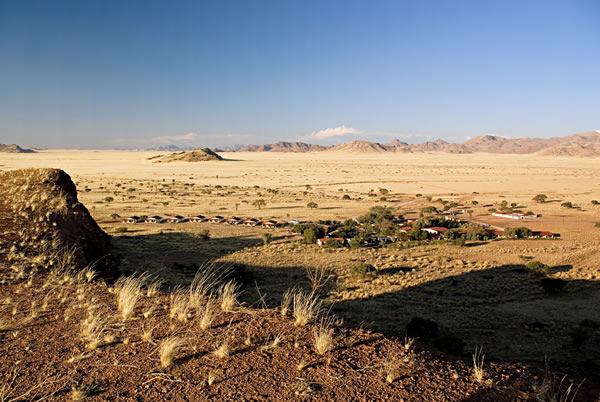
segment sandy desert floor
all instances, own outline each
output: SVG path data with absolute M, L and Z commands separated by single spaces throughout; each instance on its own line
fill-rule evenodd
M 327 292 L 334 312 L 350 323 L 402 337 L 406 323 L 415 315 L 435 320 L 442 328 L 464 340 L 468 351 L 482 345 L 490 358 L 542 361 L 546 357 L 574 365 L 591 365 L 600 363 L 600 334 L 596 328 L 582 346 L 572 346 L 571 335 L 583 320 L 600 321 L 600 228 L 594 226 L 600 219 L 600 206 L 590 204 L 592 200 L 600 200 L 600 159 L 547 157 L 531 155 L 376 154 L 370 155 L 324 153 L 298 154 L 272 153 L 223 153 L 227 161 L 155 163 L 146 159 L 160 152 L 48 150 L 34 154 L 0 154 L 0 170 L 31 167 L 58 167 L 70 173 L 78 187 L 80 198 L 105 230 L 115 236 L 114 244 L 123 256 L 123 269 L 157 271 L 172 285 L 189 280 L 193 265 L 210 258 L 245 264 L 253 273 L 257 289 L 246 289 L 246 299 L 264 298 L 266 303 L 277 304 L 285 289 L 306 282 L 306 269 L 327 266 L 335 278 Z M 274 242 L 265 245 L 260 238 L 267 229 L 203 223 L 124 225 L 116 215 L 195 214 L 290 219 L 343 219 L 359 216 L 375 205 L 387 205 L 402 213 L 414 213 L 424 206 L 435 205 L 438 198 L 468 205 L 473 211 L 472 220 L 501 227 L 525 225 L 533 229 L 560 232 L 561 239 L 492 241 L 461 247 L 438 241 L 420 245 L 397 244 L 378 249 L 332 250 L 302 244 L 297 236 L 280 229 L 272 231 Z M 554 266 L 552 275 L 570 281 L 564 293 L 558 296 L 546 296 L 532 275 L 521 268 L 523 263 L 535 259 Z M 542 216 L 534 221 L 523 223 L 492 217 L 488 210 L 503 201 L 518 204 Z M 379 271 L 375 278 L 354 278 L 351 267 L 359 262 L 371 263 Z M 540 205 L 530 199 L 539 192 L 548 195 L 550 201 Z M 212 237 L 206 241 L 195 235 L 208 229 Z M 580 208 L 570 210 L 559 205 L 568 200 Z M 252 203 L 259 198 L 267 203 L 260 210 Z M 307 208 L 309 201 L 317 204 L 318 208 Z

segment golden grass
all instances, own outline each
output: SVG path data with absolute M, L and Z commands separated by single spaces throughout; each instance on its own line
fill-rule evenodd
M 313 320 L 319 312 L 322 304 L 316 295 L 312 292 L 307 293 L 301 290 L 296 290 L 292 297 L 293 315 L 295 320 L 294 323 L 295 326 L 304 326 L 313 321 Z
M 142 274 L 138 276 L 136 275 L 121 278 L 116 282 L 115 289 L 117 296 L 117 307 L 123 321 L 127 321 L 133 314 L 137 303 L 142 295 L 142 288 L 147 275 Z
M 315 350 L 319 355 L 324 355 L 330 352 L 334 349 L 335 345 L 334 336 L 334 331 L 332 323 L 333 321 L 332 317 L 323 317 L 317 326 L 314 330 L 313 334 L 313 338 Z
M 225 312 L 232 312 L 236 308 L 237 304 L 237 299 L 239 294 L 237 284 L 233 281 L 229 281 L 220 288 L 219 293 L 221 304 L 221 309 Z
M 472 356 L 473 365 L 472 372 L 472 376 L 475 381 L 479 383 L 483 382 L 485 376 L 485 372 L 483 368 L 485 355 L 482 354 L 482 348 L 478 348 L 476 347 L 474 352 Z
M 198 318 L 198 325 L 200 329 L 204 331 L 210 328 L 212 324 L 218 315 L 218 311 L 217 302 L 210 297 L 207 301 Z
M 186 343 L 183 339 L 174 336 L 163 339 L 160 343 L 158 351 L 160 360 L 160 364 L 162 368 L 166 368 L 170 367 L 173 363 L 175 356 L 182 351 Z

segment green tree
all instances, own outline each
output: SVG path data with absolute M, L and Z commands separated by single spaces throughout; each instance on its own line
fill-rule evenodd
M 538 194 L 531 199 L 534 201 L 540 203 L 544 203 L 546 202 L 548 198 L 547 195 L 543 194 Z

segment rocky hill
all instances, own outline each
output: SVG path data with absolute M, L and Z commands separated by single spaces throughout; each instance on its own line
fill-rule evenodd
M 463 154 L 470 153 L 528 154 L 536 153 L 543 155 L 589 157 L 600 156 L 600 131 L 590 131 L 563 137 L 541 138 L 509 138 L 491 135 L 483 135 L 474 137 L 462 143 L 451 143 L 441 139 L 417 144 L 409 144 L 396 138 L 385 144 L 362 140 L 355 140 L 350 142 L 332 146 L 325 146 L 296 142 L 279 142 L 274 144 L 258 145 L 250 145 L 239 148 L 239 151 L 252 152 L 306 152 L 323 151 L 345 153 L 385 153 L 389 152 L 402 153 L 429 153 L 433 152 Z
M 327 148 L 327 147 L 319 145 L 305 143 L 303 142 L 289 142 L 281 141 L 272 144 L 256 145 L 249 145 L 239 148 L 239 152 L 310 152 L 321 151 Z
M 0 144 L 0 152 L 11 153 L 34 153 L 35 151 L 31 149 L 21 148 L 19 145 L 15 144 Z
M 12 263 L 18 263 L 32 269 L 40 267 L 51 268 L 61 266 L 65 268 L 81 268 L 93 265 L 97 271 L 108 277 L 113 275 L 112 261 L 110 259 L 110 238 L 96 223 L 84 205 L 79 202 L 75 185 L 68 174 L 58 169 L 23 169 L 14 171 L 0 172 L 0 230 L 2 234 L 0 238 L 0 255 Z
M 189 151 L 185 151 L 177 152 L 165 155 L 157 155 L 147 159 L 152 160 L 155 162 L 174 162 L 179 161 L 190 162 L 213 161 L 223 160 L 223 158 L 215 152 L 208 148 L 202 148 Z
M 338 145 L 332 147 L 327 150 L 329 152 L 358 153 L 379 153 L 390 152 L 393 150 L 386 145 L 375 142 L 357 140 L 351 142 Z

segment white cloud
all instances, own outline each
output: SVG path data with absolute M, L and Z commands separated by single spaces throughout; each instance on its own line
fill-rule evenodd
M 311 133 L 308 137 L 315 139 L 324 139 L 352 135 L 356 135 L 363 134 L 363 131 L 355 128 L 342 125 L 337 127 L 332 128 L 328 128 Z
M 194 141 L 198 139 L 199 135 L 190 131 L 189 133 L 181 135 L 163 136 L 152 138 L 152 142 L 158 144 L 167 144 L 176 142 L 183 143 L 189 143 Z

